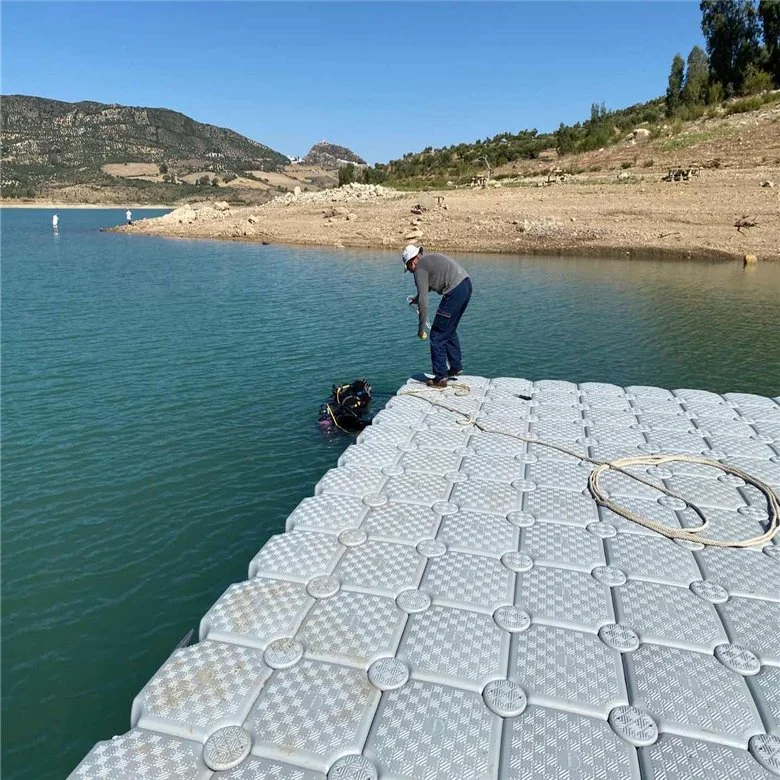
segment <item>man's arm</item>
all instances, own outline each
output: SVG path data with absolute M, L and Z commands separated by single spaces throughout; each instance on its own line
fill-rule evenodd
M 428 304 L 428 272 L 419 268 L 414 273 L 416 287 L 418 292 L 417 301 L 419 316 L 418 333 L 424 333 L 427 318 Z

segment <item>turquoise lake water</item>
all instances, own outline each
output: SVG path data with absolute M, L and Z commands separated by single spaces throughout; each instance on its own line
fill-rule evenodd
M 131 700 L 231 582 L 245 579 L 249 560 L 338 458 L 350 440 L 323 436 L 315 422 L 332 383 L 367 376 L 376 390 L 389 395 L 412 374 L 429 368 L 428 346 L 416 339 L 416 319 L 404 302 L 413 285 L 397 253 L 299 248 L 156 239 L 100 233 L 98 228 L 123 222 L 124 210 L 61 210 L 59 237 L 51 233 L 51 210 L 2 211 L 2 685 L 3 776 L 8 780 L 63 778 L 97 741 L 128 730 Z M 777 395 L 780 391 L 780 266 L 611 260 L 458 256 L 473 278 L 474 296 L 460 328 L 466 373 L 685 387 Z

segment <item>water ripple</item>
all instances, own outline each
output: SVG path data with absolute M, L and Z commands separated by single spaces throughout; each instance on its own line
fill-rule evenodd
M 366 375 L 378 391 L 393 392 L 406 377 L 429 366 L 428 346 L 415 340 L 415 319 L 404 303 L 412 279 L 400 273 L 396 254 L 134 239 L 98 233 L 97 227 L 122 220 L 122 212 L 67 212 L 56 244 L 48 232 L 49 211 L 3 212 L 2 250 L 3 324 L 3 714 L 4 776 L 13 780 L 62 778 L 95 742 L 127 729 L 131 699 L 230 583 L 244 578 L 251 557 L 337 460 L 348 441 L 322 437 L 314 418 L 332 383 Z M 474 373 L 591 380 L 777 394 L 780 389 L 780 362 L 766 363 L 780 343 L 775 315 L 780 267 L 758 266 L 751 275 L 734 266 L 517 258 L 462 258 L 474 278 L 475 296 L 461 327 L 467 370 Z

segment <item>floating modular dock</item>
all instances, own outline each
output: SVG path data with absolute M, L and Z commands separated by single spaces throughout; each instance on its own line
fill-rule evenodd
M 71 775 L 79 780 L 131 779 L 319 780 L 422 779 L 607 780 L 759 780 L 780 776 L 780 536 L 756 549 L 721 549 L 667 539 L 597 505 L 586 488 L 591 464 L 549 448 L 464 425 L 464 418 L 421 397 L 398 394 L 288 518 L 287 531 L 271 538 L 250 562 L 248 580 L 231 585 L 201 621 L 199 643 L 176 651 L 133 701 L 130 731 L 95 746 Z M 780 400 L 751 395 L 551 381 L 465 377 L 462 384 L 440 393 L 411 381 L 406 387 L 502 430 L 547 441 L 599 460 L 653 453 L 704 454 L 747 471 L 780 491 Z M 711 522 L 710 537 L 739 539 L 761 534 L 768 518 L 766 497 L 738 478 L 698 464 L 678 462 L 636 469 L 642 476 L 697 504 Z M 610 497 L 632 511 L 677 529 L 700 525 L 690 506 L 614 471 L 602 479 Z

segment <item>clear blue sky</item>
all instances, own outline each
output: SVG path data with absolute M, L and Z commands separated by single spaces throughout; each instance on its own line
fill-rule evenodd
M 664 93 L 672 58 L 677 51 L 685 58 L 694 44 L 703 45 L 698 2 L 515 2 L 432 3 L 108 2 L 4 2 L 2 6 L 2 92 L 35 95 L 69 101 L 86 100 L 171 108 L 201 121 L 228 127 L 287 154 L 302 154 L 322 138 L 348 146 L 371 162 L 385 161 L 431 145 L 435 147 L 532 127 L 544 131 L 588 117 L 594 101 L 617 109 Z

